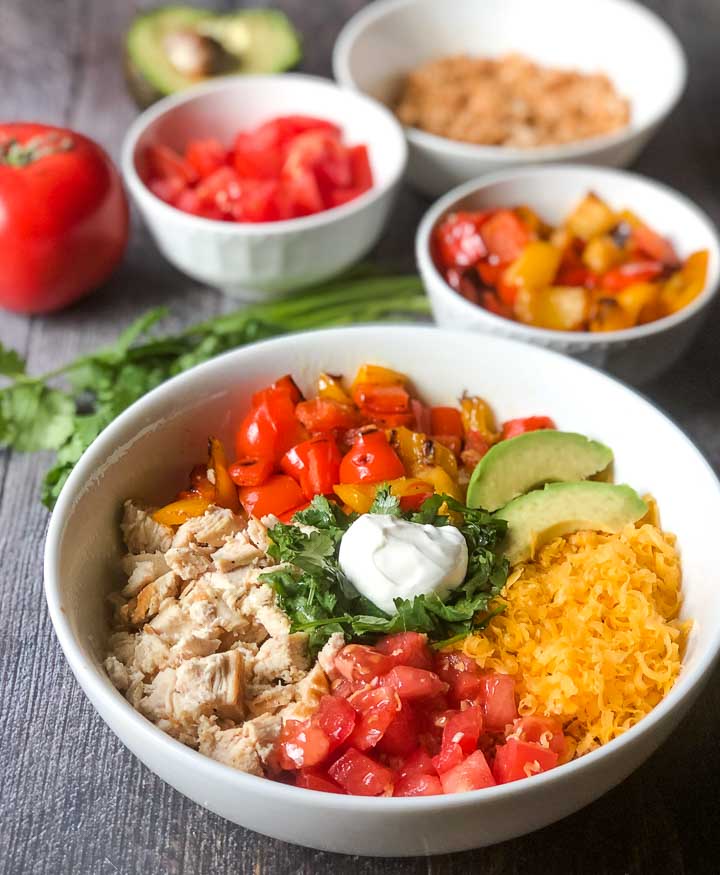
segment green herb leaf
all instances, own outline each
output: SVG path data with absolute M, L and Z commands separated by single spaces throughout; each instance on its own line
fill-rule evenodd
M 72 400 L 60 391 L 48 388 L 41 383 L 19 382 L 0 391 L 0 446 L 11 446 L 17 450 L 27 452 L 60 448 L 72 433 L 75 419 L 75 406 Z
M 401 516 L 400 501 L 398 497 L 392 494 L 389 484 L 384 483 L 377 488 L 374 500 L 369 510 L 370 513 L 387 515 L 397 517 Z
M 0 342 L 0 375 L 4 376 L 15 377 L 25 374 L 25 362 L 16 350 L 6 347 Z

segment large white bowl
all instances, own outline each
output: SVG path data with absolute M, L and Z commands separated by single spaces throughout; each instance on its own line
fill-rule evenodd
M 707 315 L 707 307 L 717 293 L 720 280 L 720 237 L 710 218 L 684 195 L 652 179 L 624 171 L 580 165 L 563 165 L 520 168 L 502 171 L 459 186 L 432 205 L 421 221 L 416 236 L 416 260 L 436 321 L 441 327 L 488 333 L 536 344 L 579 358 L 636 385 L 648 382 L 673 366 L 689 347 Z M 659 232 L 672 240 L 682 258 L 702 248 L 709 251 L 708 275 L 704 290 L 690 305 L 669 317 L 624 330 L 598 333 L 556 331 L 536 328 L 496 315 L 464 298 L 447 284 L 433 262 L 429 246 L 433 229 L 444 215 L 459 209 L 468 210 L 527 204 L 551 224 L 559 224 L 589 191 L 594 191 L 616 209 L 629 208 Z
M 475 145 L 453 141 L 413 128 L 406 128 L 410 149 L 408 179 L 423 192 L 436 196 L 469 179 L 506 167 L 538 162 L 579 161 L 611 166 L 625 166 L 632 162 L 676 104 L 686 85 L 686 61 L 681 45 L 665 23 L 646 8 L 628 0 L 455 0 L 448 4 L 434 0 L 385 0 L 371 4 L 353 17 L 343 29 L 335 45 L 332 64 L 337 81 L 391 104 L 405 74 L 428 60 L 452 54 L 494 56 L 517 52 L 547 66 L 607 73 L 620 93 L 631 100 L 630 126 L 614 134 L 572 144 L 525 149 Z
M 141 114 L 129 128 L 122 147 L 121 165 L 126 184 L 160 250 L 173 265 L 196 280 L 218 287 L 229 295 L 246 300 L 261 300 L 331 277 L 362 258 L 378 240 L 391 209 L 406 165 L 407 149 L 402 129 L 393 115 L 380 103 L 322 78 L 296 74 L 223 77 L 162 100 Z M 143 182 L 146 148 L 159 143 L 182 151 L 190 139 L 214 137 L 230 146 L 239 131 L 249 129 L 278 116 L 292 114 L 315 115 L 339 124 L 348 145 L 367 143 L 375 183 L 371 190 L 345 205 L 307 217 L 278 222 L 246 223 L 215 221 L 183 212 L 158 199 Z
M 720 592 L 715 544 L 720 513 L 720 485 L 706 461 L 683 433 L 647 401 L 601 373 L 555 353 L 501 339 L 449 332 L 427 327 L 370 327 L 315 332 L 272 340 L 225 355 L 169 381 L 129 408 L 97 438 L 78 463 L 62 492 L 50 522 L 45 553 L 45 587 L 50 612 L 60 643 L 78 680 L 104 721 L 150 769 L 190 798 L 231 821 L 279 839 L 329 851 L 384 856 L 445 853 L 491 844 L 534 830 L 579 809 L 625 778 L 671 733 L 700 692 L 720 651 Z M 129 495 L 150 501 L 166 501 L 204 452 L 209 428 L 229 438 L 253 392 L 279 374 L 291 371 L 307 391 L 320 369 L 349 374 L 366 359 L 406 371 L 430 403 L 452 403 L 466 388 L 490 399 L 500 419 L 538 413 L 553 415 L 559 425 L 602 439 L 615 449 L 617 478 L 657 497 L 666 527 L 678 535 L 684 563 L 685 616 L 696 618 L 682 672 L 674 688 L 655 710 L 628 733 L 583 758 L 526 781 L 458 795 L 409 799 L 348 797 L 299 789 L 235 771 L 178 743 L 137 713 L 111 684 L 101 665 L 105 633 L 105 594 L 118 583 L 120 506 Z

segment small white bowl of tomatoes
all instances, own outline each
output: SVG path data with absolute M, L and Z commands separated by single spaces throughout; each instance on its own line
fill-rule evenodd
M 501 171 L 461 185 L 437 201 L 426 213 L 416 234 L 416 260 L 437 323 L 442 327 L 499 335 L 536 344 L 582 359 L 636 385 L 647 382 L 672 367 L 691 345 L 720 283 L 720 238 L 710 218 L 685 196 L 654 180 L 620 170 L 582 165 L 538 166 Z
M 236 298 L 261 300 L 329 278 L 360 259 L 378 241 L 406 166 L 407 149 L 402 129 L 391 113 L 373 99 L 345 90 L 325 79 L 304 75 L 282 75 L 225 77 L 163 100 L 141 115 L 129 129 L 122 149 L 122 170 L 128 187 L 162 253 L 181 271 Z

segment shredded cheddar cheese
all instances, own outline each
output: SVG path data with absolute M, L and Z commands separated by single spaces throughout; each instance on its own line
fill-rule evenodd
M 650 524 L 627 527 L 617 535 L 586 531 L 554 540 L 540 550 L 534 561 L 517 568 L 508 579 L 503 595 L 508 608 L 481 633 L 466 638 L 461 648 L 486 668 L 515 676 L 520 715 L 559 716 L 579 756 L 629 730 L 667 694 L 679 674 L 682 655 L 691 623 L 677 619 L 681 603 L 681 567 L 674 536 Z

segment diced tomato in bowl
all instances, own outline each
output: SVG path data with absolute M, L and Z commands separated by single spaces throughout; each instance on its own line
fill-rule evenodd
M 183 155 L 164 144 L 148 147 L 146 155 L 147 173 L 145 181 L 149 189 L 164 201 L 186 212 L 210 219 L 240 222 L 261 223 L 300 218 L 347 204 L 373 187 L 373 175 L 367 144 L 345 145 L 341 128 L 329 120 L 299 115 L 278 117 L 249 130 L 239 131 L 232 144 L 224 144 L 214 138 L 189 139 Z

